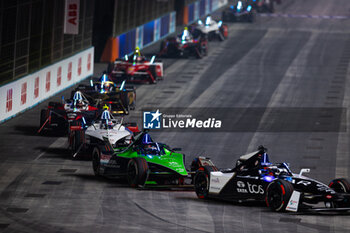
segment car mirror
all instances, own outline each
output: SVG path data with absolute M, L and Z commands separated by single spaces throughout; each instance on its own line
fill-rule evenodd
M 299 176 L 300 176 L 304 173 L 309 173 L 310 171 L 310 169 L 308 168 L 302 168 L 300 171 Z

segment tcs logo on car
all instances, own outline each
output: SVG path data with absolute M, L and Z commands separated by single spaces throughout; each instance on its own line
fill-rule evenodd
M 248 181 L 246 184 L 242 181 L 237 181 L 237 192 L 242 193 L 260 194 L 264 194 L 264 190 L 262 186 L 263 185 L 251 184 Z

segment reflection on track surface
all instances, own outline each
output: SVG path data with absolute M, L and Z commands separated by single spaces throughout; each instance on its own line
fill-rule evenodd
M 137 86 L 138 102 L 136 111 L 130 116 L 130 120 L 137 119 L 142 107 L 168 107 L 267 108 L 256 122 L 256 131 L 247 132 L 201 133 L 163 132 L 153 133 L 154 138 L 175 147 L 182 147 L 188 163 L 196 156 L 206 154 L 220 167 L 229 167 L 234 164 L 238 156 L 254 149 L 261 144 L 269 148 L 270 159 L 277 162 L 286 160 L 297 173 L 302 166 L 312 168 L 310 176 L 327 183 L 335 177 L 349 177 L 349 128 L 346 116 L 341 121 L 341 132 L 319 132 L 311 130 L 304 132 L 262 132 L 258 130 L 281 121 L 278 114 L 272 114 L 267 110 L 281 107 L 308 108 L 349 108 L 349 85 L 347 81 L 350 56 L 350 21 L 346 19 L 330 19 L 298 17 L 258 17 L 254 24 L 231 24 L 229 28 L 229 40 L 222 42 L 210 42 L 209 55 L 203 59 L 174 60 L 164 59 L 167 64 L 165 80 L 155 85 Z M 68 160 L 66 137 L 57 137 L 53 135 L 39 136 L 35 134 L 39 121 L 39 111 L 47 102 L 0 125 L 0 231 L 7 232 L 198 232 L 345 232 L 350 230 L 349 215 L 308 215 L 284 213 L 272 213 L 260 203 L 236 204 L 212 200 L 206 201 L 198 200 L 194 192 L 141 191 L 129 188 L 123 181 L 94 178 L 90 160 Z M 348 15 L 347 1 L 312 0 L 306 1 L 282 0 L 282 4 L 276 7 L 276 14 L 291 15 Z M 332 123 L 332 114 L 320 112 L 315 118 L 315 127 Z M 289 121 L 287 115 L 284 120 L 287 125 Z

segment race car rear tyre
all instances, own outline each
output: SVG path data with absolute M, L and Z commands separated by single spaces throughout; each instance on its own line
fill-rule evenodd
M 144 158 L 133 158 L 132 160 L 131 158 L 127 166 L 127 178 L 128 182 L 131 187 L 143 186 L 145 183 L 148 177 L 148 173 L 149 169 L 147 162 Z
M 100 151 L 96 146 L 93 150 L 92 155 L 92 165 L 95 176 L 99 177 L 100 175 L 101 177 L 100 166 L 101 168 L 100 159 L 101 155 Z
M 203 166 L 205 167 L 200 167 L 198 171 L 197 171 L 193 181 L 195 190 L 196 193 L 198 198 L 202 199 L 206 199 L 208 198 L 209 190 L 209 182 L 210 172 L 215 170 L 210 166 Z
M 269 208 L 273 211 L 278 212 L 283 212 L 287 206 L 290 198 L 293 192 L 293 188 L 292 184 L 284 180 L 277 179 L 269 184 L 267 188 L 266 195 L 266 203 Z

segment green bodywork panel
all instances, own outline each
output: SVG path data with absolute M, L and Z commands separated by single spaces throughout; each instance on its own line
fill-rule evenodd
M 122 151 L 121 151 L 117 149 L 115 151 L 115 155 L 118 156 L 128 158 L 132 158 L 139 157 L 144 158 L 147 162 L 163 166 L 172 170 L 181 175 L 186 176 L 188 175 L 187 171 L 186 171 L 183 158 L 183 154 L 174 152 L 169 150 L 168 148 L 162 147 L 162 151 L 161 155 L 144 154 L 139 150 L 131 146 Z

